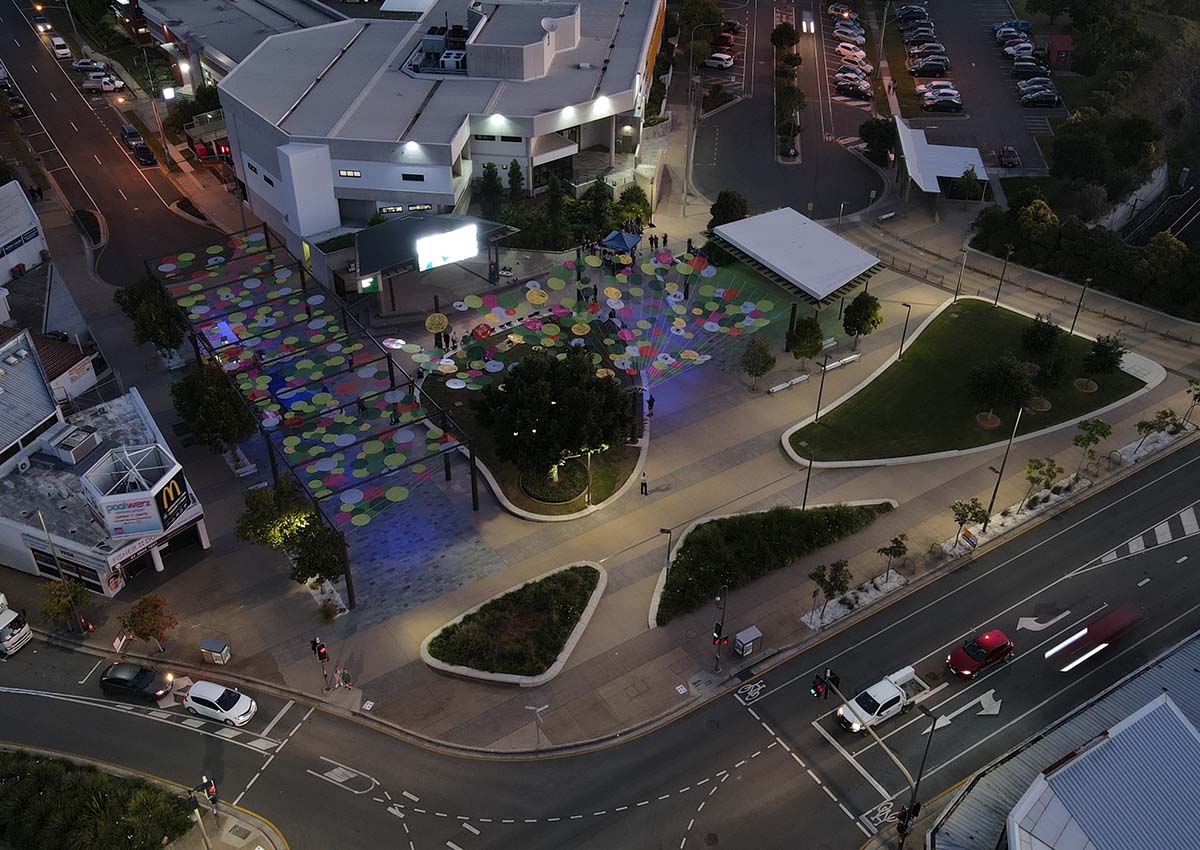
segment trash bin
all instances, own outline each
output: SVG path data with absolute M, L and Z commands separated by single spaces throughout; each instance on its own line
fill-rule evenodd
M 735 635 L 734 646 L 734 650 L 737 655 L 744 657 L 749 655 L 757 651 L 761 648 L 762 638 L 762 633 L 757 627 L 751 626 L 739 632 Z
M 228 663 L 230 656 L 230 645 L 226 640 L 219 638 L 206 638 L 201 641 L 201 653 L 204 660 L 210 663 L 223 665 Z

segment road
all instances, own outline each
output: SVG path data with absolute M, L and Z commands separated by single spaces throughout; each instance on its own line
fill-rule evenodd
M 831 666 L 851 693 L 910 663 L 932 688 L 924 706 L 951 722 L 936 731 L 920 795 L 927 801 L 1197 628 L 1200 579 L 1190 565 L 1200 558 L 1195 483 L 1200 447 L 1194 444 L 1139 472 L 841 632 L 657 731 L 587 755 L 521 762 L 465 760 L 412 746 L 367 727 L 309 707 L 259 694 L 259 713 L 244 731 L 190 718 L 176 705 L 130 708 L 99 696 L 95 658 L 34 644 L 0 667 L 0 717 L 5 739 L 89 755 L 193 785 L 203 773 L 215 778 L 223 795 L 279 824 L 296 850 L 331 847 L 571 848 L 735 846 L 741 848 L 794 848 L 799 823 L 809 832 L 803 847 L 856 848 L 909 794 L 903 776 L 871 740 L 839 730 L 830 715 L 836 703 L 812 700 L 808 688 L 814 673 Z M 1119 606 L 1139 609 L 1145 619 L 1132 633 L 1066 674 L 1044 652 L 1083 624 Z M 1018 644 L 1015 658 L 970 682 L 951 681 L 943 664 L 949 650 L 980 630 L 1003 628 Z M 888 721 L 878 731 L 911 771 L 920 760 L 929 721 L 915 714 Z M 1137 537 L 1145 550 L 1128 557 L 1122 544 Z M 999 713 L 978 713 L 999 701 Z
M 139 167 L 116 136 L 123 119 L 110 100 L 103 96 L 90 97 L 81 92 L 67 60 L 57 60 L 50 54 L 46 37 L 37 35 L 29 21 L 33 6 L 6 0 L 0 3 L 0 56 L 30 108 L 30 115 L 17 121 L 22 133 L 62 191 L 71 207 L 100 210 L 109 226 L 109 242 L 98 261 L 98 272 L 110 283 L 121 286 L 144 273 L 143 258 L 155 257 L 182 245 L 197 244 L 210 237 L 213 231 L 172 214 L 166 206 L 180 198 L 179 192 L 158 167 Z
M 830 71 L 825 53 L 831 43 L 825 33 L 830 28 L 824 5 L 814 0 L 775 4 L 762 0 L 722 4 L 727 16 L 744 24 L 748 29 L 743 59 L 743 100 L 701 121 L 697 131 L 692 180 L 699 191 L 712 199 L 724 188 L 734 187 L 747 196 L 753 212 L 763 211 L 786 205 L 818 219 L 836 217 L 843 202 L 847 215 L 871 204 L 871 192 L 883 193 L 884 182 L 872 168 L 838 143 L 836 138 L 857 136 L 858 127 L 870 114 L 848 103 L 832 99 L 827 79 Z M 821 32 L 803 35 L 798 48 L 804 60 L 797 77 L 808 104 L 802 112 L 798 163 L 786 164 L 778 160 L 774 124 L 774 49 L 768 39 L 779 15 L 798 22 L 804 9 L 812 12 Z

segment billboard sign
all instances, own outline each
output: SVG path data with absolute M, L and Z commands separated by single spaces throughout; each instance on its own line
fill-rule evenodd
M 418 270 L 425 271 L 444 265 L 470 259 L 478 254 L 478 242 L 477 225 L 471 224 L 453 230 L 419 238 L 415 241 Z
M 181 466 L 176 473 L 165 483 L 160 487 L 155 495 L 156 506 L 160 517 L 162 529 L 169 529 L 191 503 L 192 498 Z
M 106 499 L 100 504 L 104 525 L 113 539 L 159 533 L 164 529 L 153 499 L 147 494 L 130 494 L 124 497 L 116 499 Z

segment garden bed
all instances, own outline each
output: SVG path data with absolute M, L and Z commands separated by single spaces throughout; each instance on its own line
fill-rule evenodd
M 823 414 L 819 423 L 811 423 L 791 433 L 790 447 L 806 456 L 810 449 L 819 463 L 901 457 L 972 448 L 1006 439 L 1015 411 L 996 410 L 1001 420 L 998 431 L 981 427 L 976 418 L 981 409 L 966 390 L 967 375 L 975 365 L 988 363 L 1007 353 L 1021 353 L 1021 332 L 1033 322 L 1030 318 L 980 300 L 964 299 L 942 311 L 906 348 L 904 360 L 895 362 L 852 396 Z M 1096 393 L 1079 392 L 1071 379 L 1084 373 L 1083 363 L 1092 346 L 1088 340 L 1073 335 L 1064 339 L 1066 362 L 1061 383 L 1041 393 L 1052 405 L 1046 412 L 1025 411 L 1018 434 L 1027 434 L 1084 416 L 1120 400 L 1145 386 L 1141 380 L 1121 370 L 1099 378 Z
M 427 664 L 443 672 L 511 684 L 540 685 L 561 670 L 606 586 L 606 576 L 599 564 L 581 563 L 559 569 L 508 591 L 467 612 L 426 638 L 422 645 L 422 655 Z
M 857 506 L 835 505 L 804 510 L 788 507 L 777 507 L 769 510 L 711 519 L 691 529 L 674 554 L 658 603 L 656 622 L 660 627 L 676 616 L 695 610 L 720 595 L 723 585 L 733 590 L 863 529 L 878 516 L 893 509 L 890 502 Z

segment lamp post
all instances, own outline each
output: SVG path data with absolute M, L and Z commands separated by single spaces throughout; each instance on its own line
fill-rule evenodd
M 912 305 L 902 301 L 902 306 L 906 307 L 906 316 L 904 322 L 897 360 L 902 359 L 904 351 L 904 344 L 906 336 L 907 327 L 911 313 Z
M 1001 289 L 1009 260 L 1014 249 L 1015 248 L 1010 242 L 1006 247 L 1006 254 L 1002 271 L 997 287 L 997 290 L 993 306 L 998 306 L 998 302 Z
M 685 142 L 685 168 L 683 194 L 683 215 L 686 219 L 690 177 L 694 153 L 693 149 L 694 137 L 696 127 L 693 89 L 695 81 L 694 48 L 695 35 L 698 30 L 707 27 L 719 26 L 719 23 L 710 22 L 698 24 L 692 28 L 689 39 L 688 82 L 688 132 Z
M 878 80 L 882 75 L 881 64 L 882 66 L 882 56 L 887 24 L 889 19 L 890 5 L 890 0 L 886 1 L 880 31 L 878 37 L 877 56 L 877 60 L 875 64 L 875 75 Z
M 962 282 L 965 271 L 965 267 L 967 259 L 967 253 L 966 249 L 963 249 L 962 254 L 963 256 L 955 292 L 952 303 L 956 303 L 961 291 Z
M 672 529 L 668 528 L 660 528 L 659 533 L 662 534 L 666 534 L 668 538 L 667 552 L 665 560 L 665 568 L 669 571 L 671 563 L 671 559 L 670 559 L 672 548 Z
M 839 208 L 839 212 L 837 222 L 836 233 L 840 234 L 840 229 L 844 212 L 845 202 L 841 202 Z
M 535 715 L 536 745 L 535 749 L 540 750 L 542 733 L 542 712 L 548 709 L 550 705 L 547 704 L 539 706 L 525 706 L 525 709 L 532 711 Z
M 819 419 L 821 401 L 823 393 L 823 388 L 829 360 L 829 355 L 826 353 L 822 369 L 821 377 L 813 422 L 816 423 Z
M 159 94 L 152 67 L 148 59 L 147 49 L 142 47 L 143 56 L 151 86 L 151 103 L 156 123 L 158 127 L 163 148 L 163 152 L 169 164 L 173 159 L 170 149 L 168 146 L 165 132 L 157 105 L 157 98 Z
M 905 809 L 905 814 L 898 822 L 898 831 L 901 840 L 899 850 L 904 850 L 906 840 L 911 831 L 912 822 L 920 811 L 917 796 L 930 749 L 934 733 L 937 727 L 937 723 L 932 713 L 922 704 L 918 704 L 918 709 L 928 718 L 933 721 L 928 733 L 926 743 L 916 779 L 911 790 L 909 806 Z
M 1000 468 L 997 472 L 997 478 L 987 511 L 988 516 L 986 517 L 981 530 L 981 534 L 986 532 L 994 506 L 1008 457 L 1017 432 L 1023 411 L 1023 405 L 1019 407 L 1014 426 L 1005 450 Z
M 811 446 L 806 442 L 801 441 L 800 445 L 806 449 L 809 462 L 806 475 L 805 486 L 803 493 L 802 504 L 802 511 L 806 509 L 807 499 L 813 466 L 814 460 L 814 452 Z
M 1087 277 L 1084 282 L 1069 330 L 1069 334 L 1073 334 L 1083 301 L 1092 279 L 1091 277 Z

